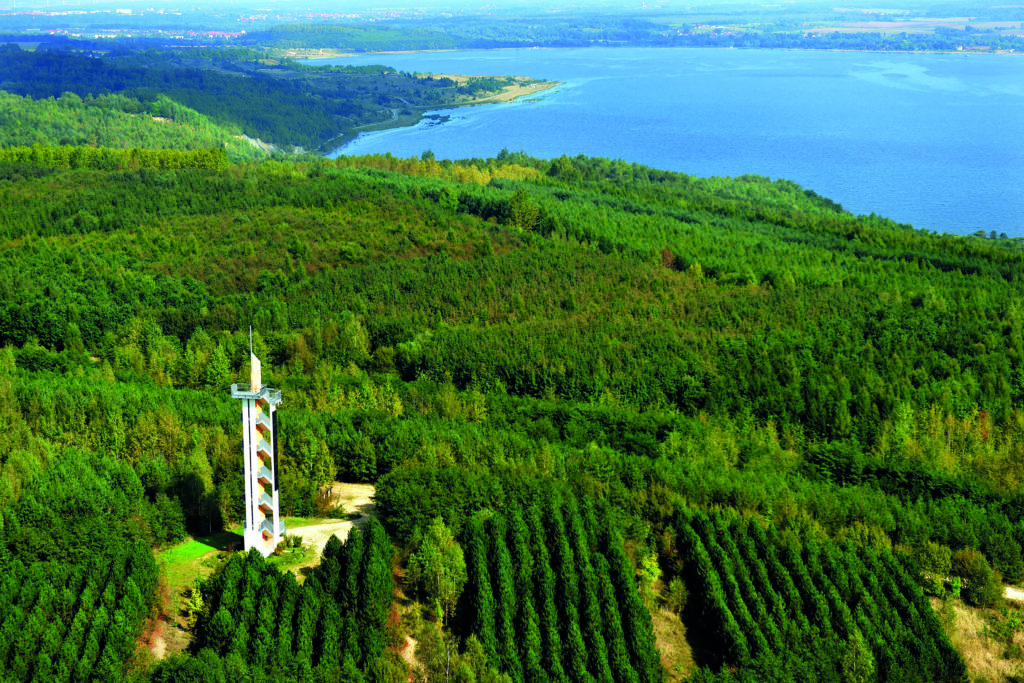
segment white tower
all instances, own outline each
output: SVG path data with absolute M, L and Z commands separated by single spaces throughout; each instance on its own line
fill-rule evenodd
M 265 556 L 270 555 L 283 538 L 286 530 L 280 515 L 278 487 L 278 474 L 274 428 L 276 407 L 281 403 L 281 391 L 262 385 L 260 360 L 250 351 L 251 369 L 250 384 L 247 388 L 234 383 L 231 387 L 231 397 L 242 400 L 242 415 L 246 520 L 243 534 L 245 551 L 255 547 Z

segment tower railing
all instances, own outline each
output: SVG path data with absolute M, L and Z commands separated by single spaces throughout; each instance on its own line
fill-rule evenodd
M 277 469 L 274 414 L 281 401 L 281 391 L 262 384 L 259 358 L 250 353 L 250 382 L 246 384 L 231 384 L 231 397 L 242 401 L 241 421 L 242 426 L 243 468 L 245 479 L 245 509 L 244 546 L 247 551 L 254 547 L 267 556 L 283 538 L 285 527 L 280 515 L 280 501 L 276 473 Z

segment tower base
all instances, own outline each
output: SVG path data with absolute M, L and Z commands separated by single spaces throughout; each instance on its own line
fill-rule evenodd
M 246 552 L 255 547 L 265 557 L 270 555 L 284 539 L 286 528 L 283 522 L 281 522 L 281 534 L 274 535 L 259 529 L 247 530 L 243 533 L 244 548 Z

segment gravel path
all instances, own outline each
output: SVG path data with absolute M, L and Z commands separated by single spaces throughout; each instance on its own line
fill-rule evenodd
M 373 498 L 375 490 L 373 485 L 336 482 L 330 486 L 332 502 L 342 505 L 344 512 L 361 515 L 358 519 L 332 521 L 314 525 L 297 527 L 288 533 L 302 537 L 304 545 L 314 549 L 312 564 L 319 564 L 322 552 L 331 535 L 336 535 L 343 542 L 353 527 L 365 524 L 373 514 L 374 506 Z
M 1019 589 L 1015 587 L 1009 586 L 1004 587 L 1004 597 L 1009 600 L 1019 601 L 1024 602 L 1024 590 Z

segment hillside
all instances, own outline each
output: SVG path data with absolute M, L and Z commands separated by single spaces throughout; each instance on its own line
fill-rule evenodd
M 62 144 L 101 147 L 192 150 L 196 149 L 223 148 L 234 161 L 254 160 L 268 156 L 264 149 L 245 139 L 240 130 L 215 124 L 205 117 L 162 96 L 149 104 L 119 95 L 104 95 L 94 98 L 87 94 L 85 99 L 72 93 L 64 93 L 60 97 L 37 100 L 0 91 L 0 140 L 4 147 Z
M 702 179 L 604 159 L 539 160 L 516 154 L 458 163 L 387 157 L 229 165 L 223 152 L 36 149 L 0 150 L 0 454 L 0 594 L 12 608 L 0 616 L 0 676 L 21 680 L 192 680 L 247 676 L 259 680 L 406 680 L 405 642 L 412 635 L 425 681 L 447 651 L 464 673 L 491 681 L 678 681 L 659 647 L 678 630 L 653 627 L 651 613 L 681 615 L 698 680 L 967 680 L 967 669 L 926 597 L 956 592 L 972 605 L 998 606 L 1001 581 L 1024 581 L 1022 255 L 1002 241 L 928 234 L 873 216 L 859 217 L 793 183 L 756 177 Z M 232 554 L 202 588 L 191 651 L 154 663 L 133 646 L 146 617 L 157 615 L 158 571 L 150 551 L 238 521 L 242 502 L 237 410 L 226 387 L 247 374 L 249 324 L 266 381 L 284 392 L 279 425 L 283 514 L 314 516 L 319 486 L 338 480 L 376 484 L 376 521 L 324 550 L 324 562 L 302 582 L 255 557 Z M 440 593 L 425 577 L 433 560 L 456 548 L 464 563 L 460 590 Z
M 9 100 L 13 110 L 0 120 L 0 141 L 5 146 L 39 140 L 51 144 L 99 144 L 100 137 L 110 146 L 190 148 L 221 141 L 227 131 L 233 136 L 228 149 L 245 148 L 241 134 L 287 152 L 329 152 L 371 126 L 413 125 L 426 110 L 478 102 L 525 85 L 540 87 L 547 83 L 526 78 L 467 77 L 459 79 L 398 72 L 386 66 L 311 66 L 287 59 L 272 59 L 262 50 L 220 49 L 124 51 L 123 46 L 101 55 L 68 51 L 20 50 L 16 45 L 0 46 L 0 90 L 42 101 L 60 98 L 42 112 L 18 100 Z M 144 112 L 185 126 L 179 135 L 124 118 Z M 42 124 L 34 135 L 23 129 L 32 120 Z M 182 138 L 198 131 L 191 141 Z

